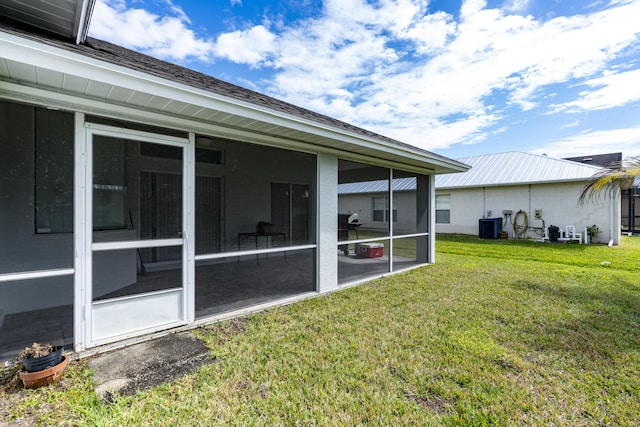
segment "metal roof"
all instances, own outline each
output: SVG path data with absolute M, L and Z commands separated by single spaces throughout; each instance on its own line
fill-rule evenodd
M 387 192 L 389 188 L 388 184 L 388 180 L 377 180 L 373 181 L 348 183 L 338 184 L 338 194 L 351 194 Z M 416 188 L 416 177 L 407 177 L 405 178 L 397 178 L 393 180 L 393 191 L 414 191 Z
M 515 185 L 560 182 L 586 181 L 602 168 L 571 161 L 552 158 L 545 156 L 521 152 L 507 152 L 456 159 L 472 167 L 468 172 L 440 175 L 436 177 L 435 185 L 437 189 Z M 339 184 L 338 194 L 380 193 L 388 191 L 387 179 L 374 181 Z M 415 190 L 416 186 L 415 178 L 401 178 L 394 180 L 394 190 L 399 191 Z
M 86 37 L 89 23 L 95 0 L 0 0 L 0 15 L 17 24 L 72 40 L 76 43 L 83 43 Z
M 455 173 L 436 177 L 435 185 L 437 189 L 448 188 L 497 186 L 559 182 L 584 181 L 590 178 L 602 168 L 567 160 L 557 159 L 546 156 L 514 151 L 463 158 L 458 160 L 472 167 L 467 173 Z

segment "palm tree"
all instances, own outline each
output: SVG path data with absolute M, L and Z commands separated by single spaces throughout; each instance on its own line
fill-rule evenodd
M 640 157 L 631 157 L 618 168 L 613 167 L 605 168 L 595 174 L 584 186 L 578 200 L 580 205 L 599 201 L 600 197 L 610 195 L 612 191 L 630 189 L 640 184 Z

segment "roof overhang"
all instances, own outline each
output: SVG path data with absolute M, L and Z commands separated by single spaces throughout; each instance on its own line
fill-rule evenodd
M 311 151 L 334 153 L 353 160 L 378 159 L 380 163 L 401 166 L 405 169 L 437 174 L 468 171 L 468 166 L 460 162 L 406 145 L 396 144 L 250 103 L 111 63 L 16 34 L 0 31 L 0 87 L 4 97 L 36 103 L 44 106 L 143 122 L 176 129 L 210 134 L 222 137 Z
M 0 15 L 5 16 L 17 24 L 27 26 L 43 32 L 59 36 L 68 40 L 72 40 L 77 44 L 84 42 L 87 35 L 90 20 L 95 0 L 69 0 L 53 2 L 49 0 L 0 0 Z
M 565 184 L 576 183 L 585 184 L 590 178 L 586 177 L 584 178 L 577 178 L 558 180 L 533 181 L 529 182 L 512 182 L 498 183 L 478 184 L 458 185 L 438 186 L 437 181 L 435 186 L 436 190 L 445 190 L 468 189 L 490 188 L 499 187 L 513 187 L 533 185 L 546 185 Z

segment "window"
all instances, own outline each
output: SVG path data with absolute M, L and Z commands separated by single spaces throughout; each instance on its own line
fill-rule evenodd
M 450 194 L 445 194 L 443 195 L 436 195 L 435 210 L 436 208 L 436 224 L 450 224 Z
M 388 197 L 372 197 L 372 222 L 388 222 L 389 213 L 389 209 Z M 397 222 L 397 210 L 395 207 L 397 203 L 397 200 L 394 196 L 393 222 Z
M 307 244 L 310 240 L 310 186 L 305 184 L 279 183 L 275 182 L 271 184 L 271 220 L 278 230 L 286 233 L 286 238 L 293 244 Z
M 71 233 L 73 229 L 73 150 L 74 146 L 73 117 L 72 113 L 35 108 L 35 225 L 37 234 L 60 233 Z

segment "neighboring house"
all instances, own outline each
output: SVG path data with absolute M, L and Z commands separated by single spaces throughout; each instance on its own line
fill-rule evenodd
M 596 225 L 601 232 L 596 241 L 618 243 L 620 234 L 620 194 L 615 195 L 612 200 L 607 199 L 596 205 L 578 206 L 578 197 L 585 183 L 598 171 L 599 167 L 522 152 L 506 152 L 458 159 L 472 167 L 468 174 L 454 174 L 438 177 L 436 181 L 436 232 L 478 234 L 480 218 L 502 218 L 503 228 L 511 236 L 538 238 L 543 235 L 544 228 L 553 225 L 563 229 L 568 225 L 574 225 L 577 231 L 583 232 L 586 227 Z M 523 225 L 524 215 L 516 216 L 519 211 L 526 213 L 527 230 L 520 235 L 519 228 L 514 229 L 514 223 Z
M 583 186 L 600 168 L 564 160 L 520 152 L 509 152 L 457 159 L 472 167 L 468 172 L 441 175 L 436 178 L 435 214 L 436 232 L 479 235 L 480 220 L 494 218 L 511 237 L 527 237 L 538 239 L 544 235 L 544 229 L 552 224 L 566 230 L 566 225 L 574 225 L 577 232 L 584 232 L 585 228 L 596 225 L 601 232 L 595 241 L 618 244 L 620 232 L 620 199 L 619 195 L 611 202 L 607 200 L 597 205 L 578 206 L 578 197 Z M 415 209 L 412 203 L 416 180 L 410 178 L 394 179 L 393 186 L 396 190 L 390 205 L 387 181 L 344 184 L 339 186 L 339 211 L 343 213 L 358 213 L 363 229 L 385 229 L 389 227 L 389 205 L 393 213 L 392 229 L 403 230 L 412 223 Z M 526 221 L 526 231 L 517 225 L 524 225 Z
M 635 181 L 635 185 L 632 189 L 624 190 L 622 191 L 621 202 L 621 225 L 623 233 L 640 234 L 640 179 Z
M 237 86 L 101 41 L 85 37 L 93 1 L 81 0 L 16 1 L 0 0 L 0 257 L 0 358 L 8 359 L 36 340 L 81 350 L 123 345 L 153 336 L 327 292 L 368 279 L 433 262 L 435 246 L 432 200 L 435 174 L 467 171 L 467 165 Z M 387 247 L 382 257 L 367 259 L 341 255 L 338 234 L 338 184 L 378 180 L 393 176 L 412 178 L 420 190 L 412 196 L 415 213 L 406 235 L 390 229 L 378 238 Z M 403 253 L 392 253 L 396 240 L 404 238 Z
M 338 188 L 339 200 L 339 212 L 345 214 L 358 214 L 358 222 L 364 230 L 387 230 L 389 226 L 390 212 L 392 213 L 394 230 L 402 232 L 410 232 L 414 226 L 415 220 L 416 205 L 415 200 L 416 182 L 414 178 L 398 178 L 393 180 L 394 195 L 391 201 L 389 197 L 389 186 L 387 180 L 379 180 L 363 183 L 348 183 L 340 184 Z M 392 210 L 390 211 L 391 202 L 393 203 Z
M 630 189 L 621 191 L 621 224 L 622 232 L 636 234 L 640 233 L 640 177 L 635 183 L 634 187 Z M 613 153 L 579 156 L 565 159 L 568 160 L 605 167 L 613 169 L 620 169 L 623 161 L 622 152 Z

